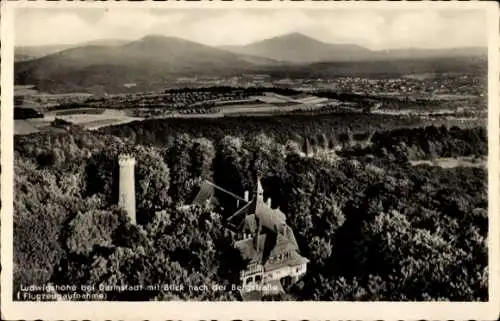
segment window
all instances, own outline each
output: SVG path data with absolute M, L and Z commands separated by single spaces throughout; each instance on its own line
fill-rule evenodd
M 245 285 L 250 283 L 254 280 L 253 279 L 252 277 L 248 277 L 245 282 Z
M 298 273 L 300 271 L 300 267 L 297 267 L 296 269 L 296 273 Z
M 255 282 L 258 283 L 260 283 L 262 280 L 262 276 L 261 275 L 257 275 L 255 278 Z

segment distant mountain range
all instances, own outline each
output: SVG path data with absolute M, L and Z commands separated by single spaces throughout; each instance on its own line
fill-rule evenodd
M 29 46 L 19 46 L 15 48 L 15 54 L 14 58 L 15 62 L 31 60 L 36 59 L 68 49 L 79 47 L 89 46 L 94 45 L 113 46 L 117 46 L 122 45 L 129 42 L 125 40 L 113 39 L 106 39 L 104 40 L 97 40 L 76 44 L 59 44 L 51 45 Z
M 404 60 L 454 58 L 470 57 L 475 58 L 486 57 L 486 48 L 466 48 L 433 50 L 417 49 L 374 51 L 356 45 L 342 44 L 329 44 L 298 33 L 294 33 L 240 46 L 213 47 L 174 37 L 148 36 L 135 41 L 111 40 L 103 40 L 74 45 L 60 45 L 16 48 L 15 83 L 21 85 L 35 85 L 43 91 L 95 90 L 100 91 L 121 91 L 125 83 L 136 83 L 146 88 L 161 86 L 166 80 L 181 76 L 206 75 L 215 75 L 219 76 L 249 72 L 284 73 L 288 70 L 300 73 L 307 72 L 309 63 L 314 69 L 327 67 L 334 72 L 338 63 L 352 65 L 352 62 L 365 62 L 390 61 L 400 59 Z M 348 67 L 345 72 L 350 72 Z
M 330 44 L 311 38 L 299 33 L 293 33 L 252 43 L 248 45 L 240 46 L 225 46 L 221 48 L 237 53 L 263 57 L 293 63 L 307 63 L 331 61 L 344 61 L 361 60 L 370 58 L 373 52 L 361 46 L 348 44 Z
M 242 70 L 251 70 L 255 65 L 264 66 L 277 63 L 268 59 L 238 54 L 177 38 L 154 36 L 148 36 L 141 39 L 120 45 L 91 45 L 63 50 L 37 59 L 15 63 L 15 83 L 25 85 L 35 85 L 42 90 L 58 91 L 68 87 L 85 89 L 90 88 L 98 91 L 107 90 L 115 91 L 123 89 L 123 84 L 132 83 L 154 87 L 161 84 L 175 76 L 180 76 L 201 74 L 222 75 Z
M 406 59 L 440 57 L 458 57 L 486 55 L 487 47 L 469 47 L 438 49 L 424 49 L 416 48 L 394 49 L 375 51 L 353 44 L 332 44 L 317 40 L 300 33 L 291 33 L 240 46 L 220 46 L 219 49 L 249 56 L 259 57 L 279 61 L 297 64 L 336 61 L 346 61 L 396 59 Z M 90 46 L 122 46 L 131 41 L 116 39 L 104 39 L 75 44 L 68 44 L 37 46 L 20 46 L 15 48 L 15 62 L 35 59 L 69 49 Z M 176 39 L 171 37 L 149 36 L 145 39 L 153 37 L 169 39 Z
M 300 33 L 292 33 L 252 43 L 248 45 L 240 46 L 223 46 L 222 48 L 233 52 L 263 57 L 297 64 L 324 62 L 336 62 L 401 59 L 409 59 L 455 57 L 476 56 L 485 55 L 487 51 L 485 47 L 472 47 L 441 49 L 421 49 L 415 48 L 374 51 L 358 45 L 350 44 L 332 44 L 320 41 L 304 35 Z

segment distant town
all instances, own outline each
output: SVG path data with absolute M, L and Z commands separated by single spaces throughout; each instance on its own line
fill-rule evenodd
M 16 132 L 20 134 L 46 129 L 56 118 L 92 129 L 149 118 L 178 117 L 215 117 L 243 115 L 262 115 L 296 113 L 367 112 L 375 113 L 404 114 L 451 114 L 458 117 L 475 117 L 486 112 L 486 85 L 484 79 L 473 75 L 452 73 L 435 75 L 436 74 L 411 74 L 400 77 L 382 78 L 341 77 L 329 79 L 319 78 L 282 78 L 278 79 L 264 74 L 244 74 L 232 77 L 211 77 L 205 76 L 181 77 L 166 83 L 164 91 L 134 92 L 135 84 L 124 84 L 124 94 L 100 94 L 82 93 L 54 94 L 42 93 L 34 86 L 16 86 L 15 91 L 16 120 L 18 119 Z

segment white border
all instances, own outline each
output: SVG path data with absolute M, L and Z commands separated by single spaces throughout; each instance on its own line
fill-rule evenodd
M 274 1 L 270 2 L 244 1 L 223 2 L 215 0 L 196 2 L 177 1 L 159 2 L 23 2 L 1 2 L 1 170 L 1 261 L 2 265 L 1 286 L 1 313 L 5 320 L 62 319 L 88 319 L 92 320 L 119 319 L 125 320 L 168 319 L 174 320 L 211 319 L 223 320 L 238 319 L 268 320 L 329 319 L 376 319 L 391 320 L 446 319 L 463 320 L 467 319 L 490 320 L 498 318 L 500 305 L 499 292 L 500 205 L 499 200 L 500 185 L 499 112 L 499 29 L 498 8 L 495 2 L 316 2 Z M 456 302 L 452 303 L 340 302 L 232 302 L 225 303 L 205 302 L 50 302 L 43 303 L 29 302 L 12 302 L 12 269 L 13 155 L 13 28 L 13 9 L 22 7 L 45 8 L 77 7 L 82 8 L 96 7 L 109 8 L 160 8 L 183 9 L 210 8 L 214 9 L 231 8 L 300 8 L 319 9 L 332 8 L 355 9 L 422 9 L 430 7 L 434 10 L 447 9 L 482 9 L 487 12 L 488 20 L 489 54 L 488 111 L 489 165 L 489 301 L 480 303 Z

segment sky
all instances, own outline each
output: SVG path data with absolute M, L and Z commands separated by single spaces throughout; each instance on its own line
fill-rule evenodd
M 219 9 L 131 9 L 115 8 L 111 9 L 91 8 L 55 9 L 42 8 L 17 8 L 15 18 L 15 42 L 16 46 L 59 44 L 75 44 L 93 40 L 110 39 L 120 39 L 135 40 L 151 34 L 177 37 L 213 46 L 228 45 L 241 45 L 293 32 L 299 32 L 325 42 L 358 44 L 373 50 L 400 48 L 444 48 L 487 45 L 486 17 L 484 10 L 462 9 L 433 10 L 427 9 L 409 10 L 323 9 Z

